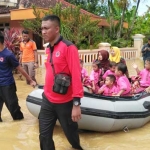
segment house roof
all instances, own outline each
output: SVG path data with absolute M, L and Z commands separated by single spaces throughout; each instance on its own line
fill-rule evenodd
M 37 7 L 48 8 L 51 6 L 52 7 L 54 7 L 57 3 L 61 3 L 63 7 L 67 7 L 69 6 L 76 7 L 75 5 L 71 4 L 70 3 L 65 1 L 66 0 L 20 0 L 20 5 L 24 6 L 26 8 L 31 7 L 33 4 L 37 6 Z M 84 14 L 86 14 L 92 17 L 92 20 L 96 20 L 100 19 L 100 21 L 99 25 L 102 26 L 109 27 L 109 24 L 106 19 L 94 14 L 87 11 L 83 9 L 81 9 L 81 12 Z M 128 28 L 128 25 L 129 24 L 125 23 L 122 25 L 126 28 Z M 116 24 L 118 21 L 113 22 Z
M 37 6 L 37 7 L 44 8 L 54 7 L 57 3 L 61 3 L 63 7 L 69 7 L 67 6 L 77 7 L 74 5 L 69 3 L 64 0 L 20 0 L 20 3 L 19 0 L 18 1 L 18 3 L 16 7 L 0 7 L 0 14 L 5 14 L 10 12 L 10 10 L 14 9 L 18 9 L 19 7 L 20 6 L 26 8 L 30 8 L 33 4 Z M 101 18 L 101 17 L 91 13 L 83 9 L 81 9 L 81 11 L 83 14 L 87 14 L 87 15 L 91 16 L 92 20 L 96 20 L 100 19 L 100 23 L 99 24 L 100 26 L 104 26 L 108 27 L 109 25 L 109 24 L 105 18 Z M 128 24 L 126 23 L 124 23 L 124 27 L 127 28 L 128 28 Z M 117 23 L 117 21 L 114 22 Z
M 58 3 L 61 3 L 63 7 L 67 7 L 70 6 L 75 7 L 75 5 L 69 3 L 64 0 L 20 0 L 20 5 L 24 6 L 26 8 L 31 7 L 33 5 L 37 5 L 35 6 L 42 8 L 40 7 L 45 8 L 49 8 L 50 6 L 53 7 Z M 92 16 L 95 17 L 99 17 L 100 19 L 100 17 L 89 12 L 85 10 L 81 9 L 81 12 Z
M 0 6 L 0 14 L 6 14 L 10 12 L 10 10 L 19 8 L 17 7 L 12 7 Z

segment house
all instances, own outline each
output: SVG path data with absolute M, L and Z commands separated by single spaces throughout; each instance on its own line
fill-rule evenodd
M 4 0 L 0 0 L 0 31 L 3 31 L 5 27 L 6 28 L 9 28 L 10 26 L 10 10 L 15 9 L 17 9 L 17 6 L 19 1 L 17 0 L 6 0 L 8 1 Z
M 50 7 L 48 6 L 54 7 L 57 3 L 61 3 L 62 5 L 62 7 L 67 7 L 71 6 L 74 7 L 76 6 L 69 3 L 64 0 L 19 0 L 7 0 L 10 1 L 17 1 L 17 2 L 16 6 L 11 6 L 3 8 L 4 9 L 0 10 L 0 20 L 1 30 L 4 30 L 5 27 L 9 27 L 11 28 L 13 27 L 18 29 L 18 28 L 22 29 L 21 23 L 26 19 L 33 19 L 36 17 L 33 15 L 33 11 L 31 7 L 33 4 L 40 8 L 41 9 L 47 9 Z M 85 10 L 81 9 L 81 13 L 85 14 L 90 16 L 92 20 L 100 20 L 99 25 L 99 26 L 102 30 L 102 35 L 105 27 L 109 27 L 109 24 L 106 19 L 99 16 L 93 14 Z M 41 37 L 37 36 L 36 34 L 32 34 L 31 37 L 36 41 L 38 49 L 41 49 L 43 44 L 42 41 Z M 125 23 L 122 25 L 126 28 L 128 28 L 128 24 L 126 23 Z M 114 22 L 117 23 L 117 21 Z

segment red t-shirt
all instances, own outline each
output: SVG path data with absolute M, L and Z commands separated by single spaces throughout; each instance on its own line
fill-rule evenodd
M 52 55 L 53 62 L 56 74 L 61 73 L 66 73 L 70 75 L 71 77 L 71 84 L 66 94 L 64 95 L 53 92 L 52 87 L 53 89 L 54 80 L 54 76 L 52 68 L 50 61 L 51 52 L 52 48 L 47 48 L 46 51 L 46 56 L 47 56 L 45 64 L 46 68 L 46 75 L 45 80 L 44 93 L 48 100 L 54 103 L 65 103 L 71 101 L 74 97 L 78 97 L 79 98 L 83 97 L 83 88 L 81 80 L 81 71 L 80 67 L 79 56 L 77 48 L 70 42 L 66 40 L 63 40 L 61 36 L 59 40 L 54 46 L 54 47 Z

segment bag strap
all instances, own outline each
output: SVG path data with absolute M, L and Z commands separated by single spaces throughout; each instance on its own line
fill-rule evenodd
M 56 75 L 55 72 L 55 70 L 53 62 L 53 57 L 52 59 L 54 47 L 50 47 L 50 61 L 53 72 L 54 76 Z
M 53 57 L 54 45 L 53 47 L 49 47 L 50 51 L 50 61 L 53 72 L 54 77 L 56 75 L 53 61 Z M 66 74 L 68 75 L 70 74 L 64 73 L 63 72 L 63 70 L 61 74 Z

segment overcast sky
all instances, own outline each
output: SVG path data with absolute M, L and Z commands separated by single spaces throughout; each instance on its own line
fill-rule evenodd
M 147 10 L 148 9 L 146 5 L 150 6 L 150 0 L 142 0 L 140 3 L 138 11 L 138 15 L 143 15 Z M 149 1 L 149 2 L 148 3 L 148 1 Z

